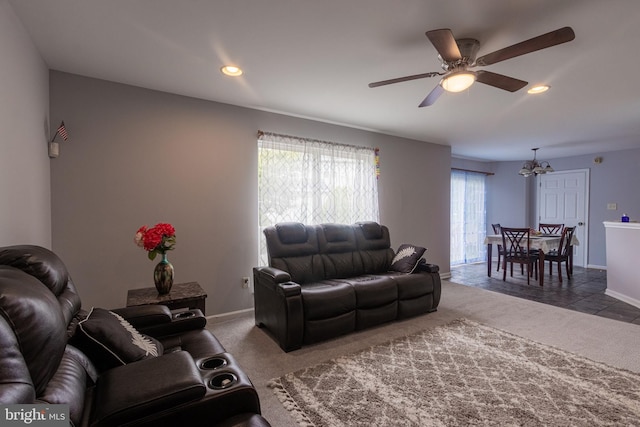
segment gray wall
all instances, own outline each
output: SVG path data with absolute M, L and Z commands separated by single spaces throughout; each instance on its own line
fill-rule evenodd
M 53 247 L 70 269 L 85 306 L 115 307 L 125 304 L 127 289 L 152 286 L 153 263 L 146 258 L 146 253 L 133 244 L 133 235 L 139 226 L 163 221 L 172 223 L 177 229 L 177 246 L 168 256 L 176 270 L 176 282 L 198 281 L 208 293 L 207 314 L 223 313 L 249 308 L 253 302 L 252 294 L 241 287 L 241 277 L 250 276 L 257 257 L 257 163 L 256 132 L 260 130 L 380 148 L 381 161 L 380 198 L 381 222 L 390 227 L 393 247 L 410 242 L 428 247 L 427 261 L 439 264 L 445 273 L 449 271 L 449 204 L 450 148 L 343 127 L 164 93 L 54 71 L 50 74 L 52 123 L 65 122 L 71 138 L 61 146 L 61 155 L 51 163 Z
M 258 129 L 381 148 L 380 220 L 391 228 L 394 247 L 408 241 L 428 247 L 427 259 L 449 272 L 449 148 L 317 122 L 167 94 L 55 72 L 48 76 L 47 67 L 7 1 L 0 0 L 0 55 L 5 59 L 0 67 L 0 127 L 3 131 L 0 160 L 0 245 L 31 243 L 51 247 L 61 255 L 70 268 L 86 306 L 123 306 L 128 288 L 150 286 L 153 265 L 131 241 L 138 226 L 168 220 L 178 228 L 178 247 L 169 255 L 176 268 L 178 281 L 198 280 L 208 291 L 208 313 L 222 313 L 251 307 L 251 293 L 241 289 L 240 278 L 251 274 L 257 241 L 255 133 Z M 606 263 L 604 220 L 617 220 L 623 212 L 640 220 L 639 180 L 640 149 L 598 154 L 604 158 L 603 164 L 593 164 L 594 155 L 550 160 L 556 170 L 591 169 L 589 266 L 602 266 Z M 535 181 L 522 179 L 515 174 L 522 162 L 483 163 L 453 159 L 453 165 L 473 169 L 475 164 L 496 174 L 488 178 L 488 221 L 521 225 L 534 225 Z M 60 120 L 65 120 L 71 140 L 61 143 L 61 157 L 49 161 L 46 144 Z M 606 210 L 607 203 L 618 203 L 618 211 Z
M 492 223 L 507 224 L 514 227 L 524 227 L 530 225 L 529 213 L 531 208 L 528 194 L 534 188 L 527 180 L 514 178 L 511 162 L 485 162 L 466 159 L 452 158 L 452 167 L 472 171 L 488 173 L 486 180 L 486 209 L 487 233 L 492 234 Z
M 49 160 L 47 150 L 49 103 L 48 70 L 21 23 L 6 0 L 0 0 L 0 85 L 0 164 L 0 246 L 29 243 L 51 247 L 51 225 Z
M 551 163 L 555 170 L 590 169 L 589 229 L 589 242 L 588 265 L 593 267 L 606 266 L 605 229 L 602 221 L 619 221 L 624 212 L 634 220 L 640 220 L 640 176 L 637 172 L 640 168 L 640 148 L 637 149 L 617 151 L 568 158 L 552 159 Z M 607 203 L 617 203 L 618 210 L 607 210 Z M 594 158 L 600 156 L 604 160 L 599 164 L 594 163 Z
M 636 173 L 640 166 L 640 149 L 616 151 L 566 158 L 548 159 L 556 171 L 583 169 L 590 169 L 589 217 L 587 221 L 589 226 L 589 234 L 588 267 L 606 267 L 605 229 L 602 221 L 618 221 L 623 213 L 628 214 L 632 220 L 640 220 L 640 197 L 637 192 L 640 187 L 640 174 Z M 513 226 L 536 226 L 537 193 L 534 178 L 526 179 L 516 175 L 523 162 L 497 162 L 489 163 L 464 160 L 453 158 L 451 166 L 496 173 L 487 179 L 487 210 L 488 232 L 492 223 L 509 224 Z M 606 208 L 608 203 L 617 203 L 618 210 L 612 210 Z M 603 161 L 599 164 L 594 163 L 595 157 L 602 157 Z

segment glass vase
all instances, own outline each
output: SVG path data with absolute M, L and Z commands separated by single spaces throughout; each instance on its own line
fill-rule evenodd
M 171 263 L 167 259 L 167 255 L 162 253 L 162 260 L 155 266 L 154 273 L 154 283 L 157 290 L 160 295 L 169 293 L 173 284 L 174 273 L 174 269 Z

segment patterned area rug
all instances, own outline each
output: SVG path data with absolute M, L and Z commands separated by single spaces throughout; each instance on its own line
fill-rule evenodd
M 382 344 L 271 380 L 269 385 L 301 426 L 467 426 L 472 425 L 495 426 L 623 426 L 640 425 L 640 374 L 618 369 L 461 318 L 444 326 L 427 330 Z

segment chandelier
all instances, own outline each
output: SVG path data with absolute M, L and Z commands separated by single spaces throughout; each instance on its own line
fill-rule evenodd
M 536 160 L 536 156 L 538 148 L 533 148 L 534 154 L 533 160 L 525 162 L 522 167 L 518 173 L 524 177 L 528 177 L 534 175 L 544 174 L 548 172 L 554 172 L 554 170 L 547 161 L 539 162 Z

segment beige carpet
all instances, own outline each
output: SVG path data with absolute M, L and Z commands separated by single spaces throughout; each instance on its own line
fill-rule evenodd
M 332 426 L 361 426 L 365 427 L 412 426 L 530 425 L 555 426 L 561 425 L 582 426 L 637 425 L 640 421 L 640 374 L 618 369 L 461 318 L 443 326 L 432 328 L 284 375 L 268 383 L 285 407 L 301 426 L 327 427 Z
M 264 331 L 255 326 L 251 312 L 231 320 L 210 318 L 209 328 L 235 357 L 251 379 L 259 393 L 263 415 L 276 427 L 293 427 L 298 425 L 267 385 L 271 379 L 388 341 L 449 323 L 454 320 L 464 318 L 544 344 L 559 348 L 611 366 L 640 373 L 640 326 L 568 310 L 444 281 L 442 299 L 437 312 L 355 333 L 285 354 Z

